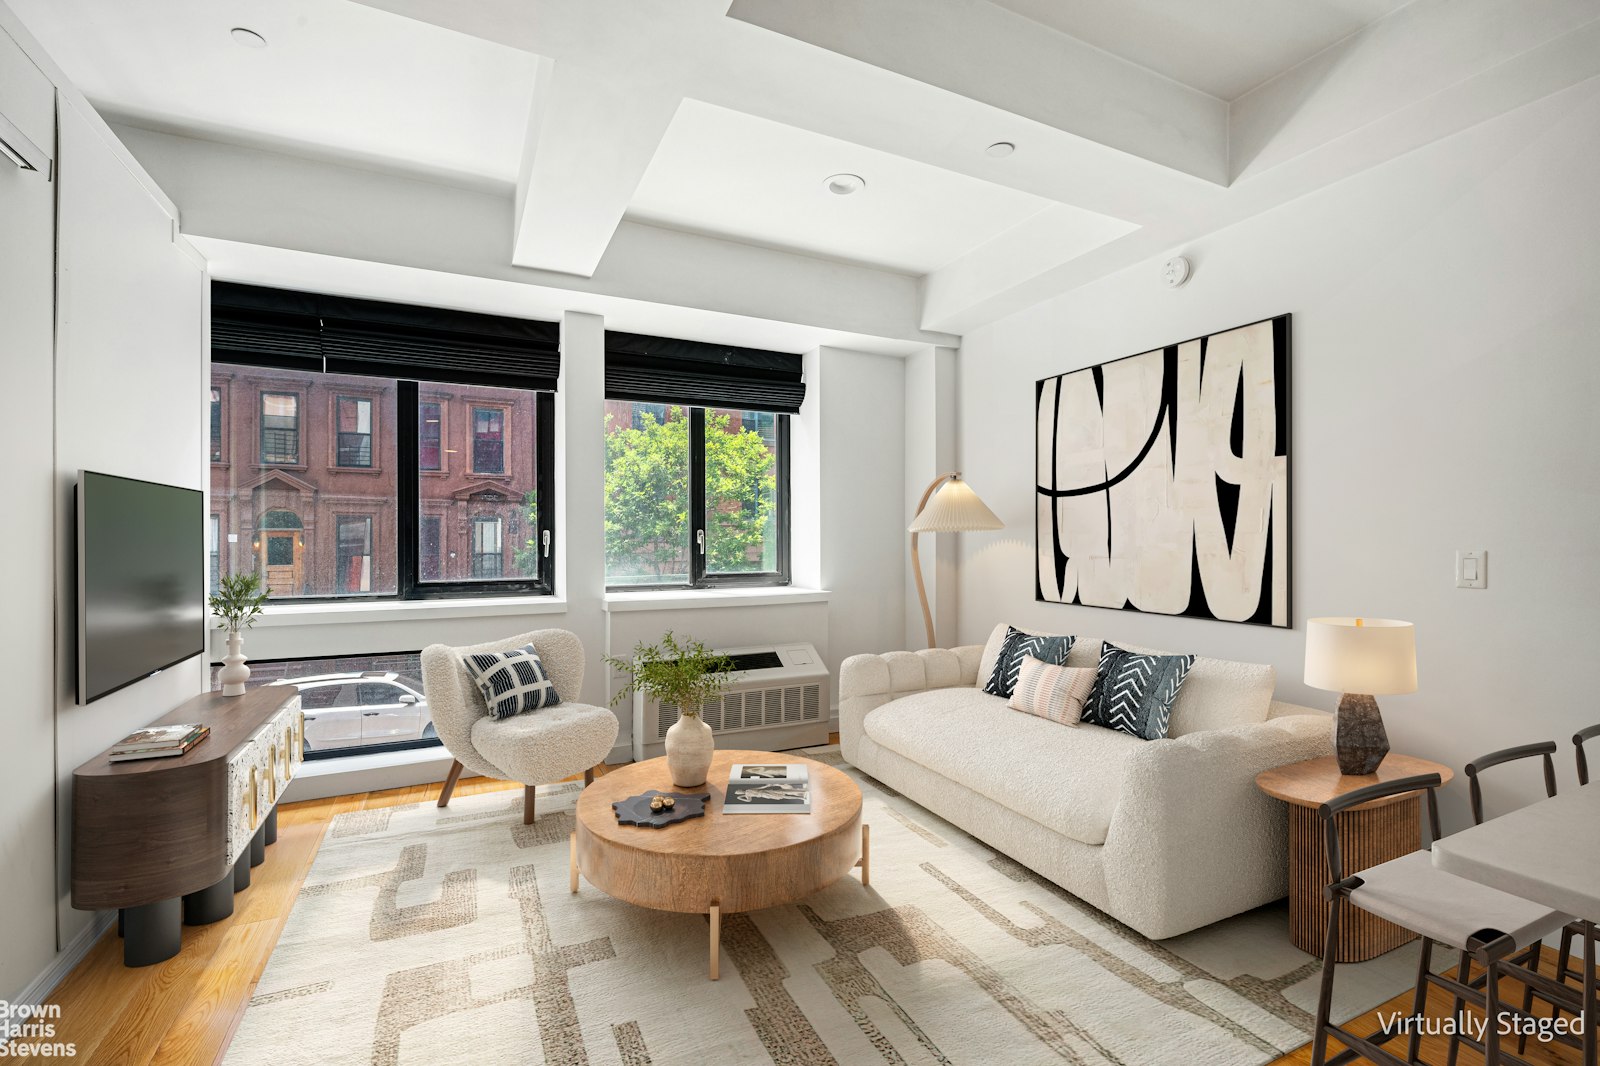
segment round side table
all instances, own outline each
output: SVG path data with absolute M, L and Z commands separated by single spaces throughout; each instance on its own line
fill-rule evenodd
M 1255 782 L 1262 791 L 1289 804 L 1290 933 L 1293 945 L 1319 958 L 1324 954 L 1330 904 L 1323 893 L 1330 880 L 1325 831 L 1317 809 L 1330 799 L 1369 785 L 1435 772 L 1447 784 L 1454 775 L 1448 767 L 1425 759 L 1390 753 L 1372 775 L 1342 775 L 1333 756 L 1278 767 L 1259 774 Z M 1421 792 L 1383 798 L 1336 815 L 1345 877 L 1421 848 Z M 1353 906 L 1341 922 L 1335 962 L 1363 962 L 1416 939 L 1416 934 Z

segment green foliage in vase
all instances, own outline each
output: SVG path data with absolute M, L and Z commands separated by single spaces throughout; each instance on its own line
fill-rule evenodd
M 703 642 L 689 638 L 680 640 L 669 630 L 658 644 L 650 645 L 642 641 L 637 644 L 630 659 L 607 656 L 604 662 L 630 677 L 629 684 L 615 694 L 611 702 L 613 706 L 637 690 L 662 703 L 675 705 L 683 716 L 698 715 L 702 704 L 719 698 L 727 685 L 733 665 L 730 659 L 709 649 Z
M 236 632 L 249 628 L 260 614 L 271 592 L 262 586 L 260 576 L 253 572 L 220 576 L 218 590 L 210 595 L 208 602 L 211 613 L 218 619 L 218 629 Z

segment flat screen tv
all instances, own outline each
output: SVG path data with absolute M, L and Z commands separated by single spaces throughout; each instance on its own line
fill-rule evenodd
M 205 651 L 206 634 L 204 521 L 201 491 L 84 471 L 77 487 L 78 607 L 78 702 L 86 704 Z

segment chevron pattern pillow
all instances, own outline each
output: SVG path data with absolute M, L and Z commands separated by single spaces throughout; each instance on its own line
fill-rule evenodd
M 983 692 L 1009 699 L 1016 686 L 1023 658 L 1030 656 L 1052 665 L 1064 664 L 1075 639 L 1071 635 L 1051 636 L 1029 634 L 1008 626 L 1007 633 L 990 676 L 983 686 Z
M 1195 659 L 1194 655 L 1157 655 L 1132 653 L 1105 641 L 1102 648 L 1094 686 L 1084 707 L 1081 721 L 1120 731 L 1147 740 L 1161 739 L 1167 735 L 1172 706 Z
M 521 648 L 503 652 L 481 652 L 463 656 L 463 662 L 482 694 L 489 712 L 497 719 L 505 719 L 525 712 L 558 705 L 561 700 L 534 646 L 529 644 Z
M 1057 723 L 1070 726 L 1079 725 L 1084 703 L 1092 689 L 1096 676 L 1096 670 L 1048 664 L 1026 655 L 1022 660 L 1017 683 L 1007 705 L 1012 709 L 1036 715 Z

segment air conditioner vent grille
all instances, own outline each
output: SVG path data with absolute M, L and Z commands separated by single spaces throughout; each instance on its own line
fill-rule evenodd
M 754 689 L 725 693 L 720 701 L 706 702 L 701 709 L 701 717 L 714 732 L 732 732 L 769 726 L 813 723 L 822 720 L 822 686 L 816 682 L 802 685 Z M 664 738 L 667 731 L 681 716 L 676 704 L 662 702 L 657 713 L 657 740 Z

